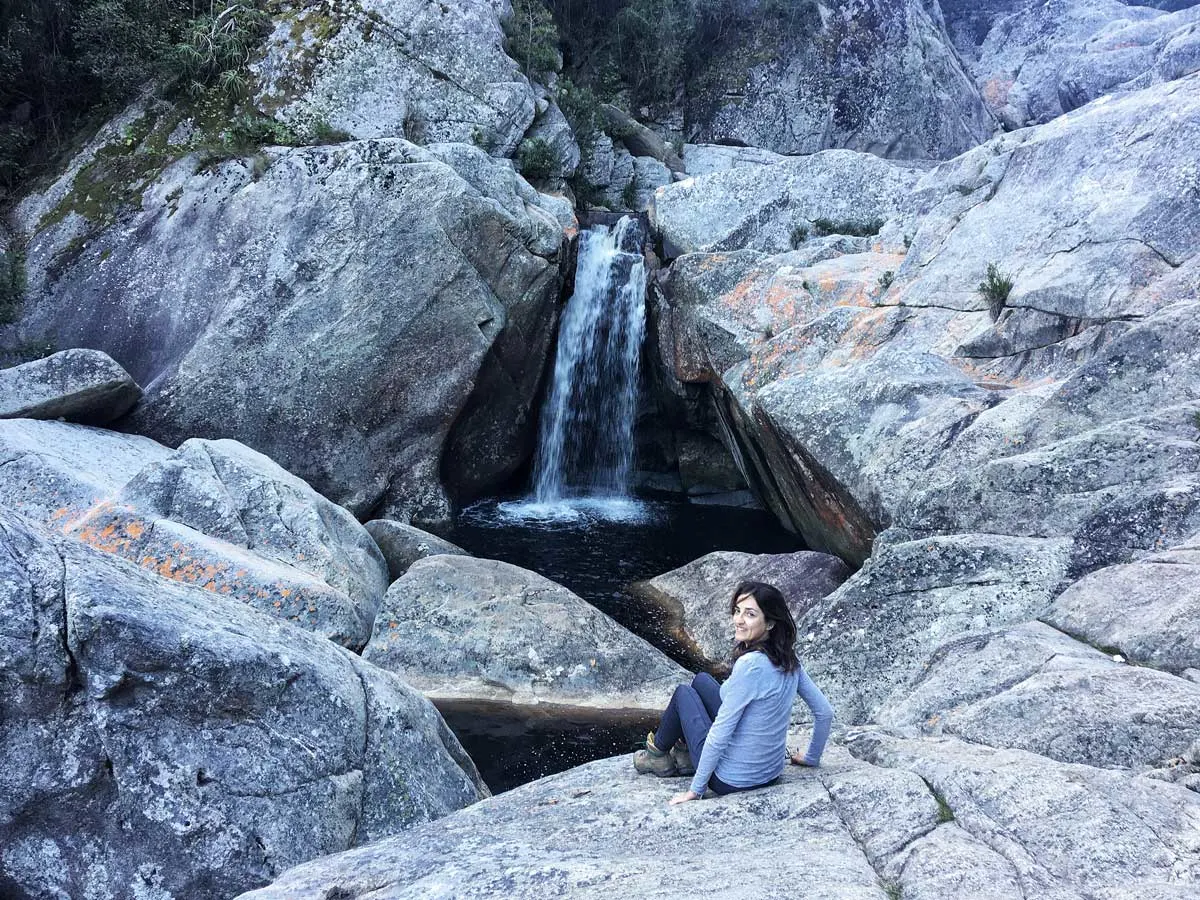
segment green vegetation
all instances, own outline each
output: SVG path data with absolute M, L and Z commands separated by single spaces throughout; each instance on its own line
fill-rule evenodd
M 989 312 L 993 321 L 997 319 L 1004 308 L 1014 283 L 1011 278 L 1000 272 L 996 263 L 989 263 L 987 269 L 985 280 L 977 286 L 977 291 L 983 296 L 987 303 Z
M 800 224 L 793 227 L 790 234 L 790 245 L 792 249 L 797 249 L 806 241 L 809 233 L 809 229 L 807 225 Z
M 16 319 L 26 287 L 25 254 L 18 250 L 10 250 L 0 253 L 0 324 L 10 323 Z
M 864 221 L 846 220 L 832 220 L 821 216 L 812 222 L 812 232 L 818 236 L 823 236 L 836 234 L 841 235 L 865 237 L 877 234 L 883 226 L 884 222 L 881 218 Z
M 545 181 L 554 175 L 556 169 L 557 159 L 553 148 L 544 138 L 527 138 L 522 141 L 518 149 L 517 160 L 519 171 L 528 181 Z
M 244 63 L 265 34 L 270 0 L 214 0 L 200 6 L 192 0 L 12 0 L 0 9 L 0 120 L 7 122 L 0 134 L 0 186 L 11 189 L 29 179 L 48 175 L 60 166 L 62 157 L 76 149 L 81 136 L 149 86 L 170 96 L 221 96 L 237 101 L 249 90 Z
M 880 275 L 877 282 L 882 291 L 886 292 L 894 282 L 894 272 L 891 270 L 887 270 Z
M 1198 435 L 1198 440 L 1200 440 L 1200 411 L 1195 411 L 1192 415 L 1192 419 L 1191 419 L 1193 426 L 1197 429 Z
M 540 0 L 512 0 L 513 15 L 503 23 L 506 38 L 505 45 L 506 52 L 520 63 L 526 76 L 532 78 L 557 70 L 559 66 L 559 35 L 552 14 Z
M 637 205 L 637 192 L 636 179 L 631 178 L 624 187 L 622 193 L 622 203 L 625 209 L 631 210 L 635 210 Z
M 750 67 L 776 59 L 782 40 L 804 40 L 819 28 L 819 13 L 815 0 L 763 0 L 757 3 L 738 3 L 727 0 L 547 0 L 559 30 L 569 73 L 576 80 L 589 85 L 608 102 L 621 97 L 620 105 L 628 109 L 672 100 L 686 84 L 693 87 L 696 99 L 719 96 L 723 88 L 741 86 Z

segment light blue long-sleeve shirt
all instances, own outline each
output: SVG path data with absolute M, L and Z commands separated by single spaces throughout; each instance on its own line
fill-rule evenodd
M 834 710 L 801 666 L 791 674 L 782 672 L 759 650 L 742 655 L 735 663 L 730 677 L 721 687 L 721 706 L 707 736 L 691 785 L 692 792 L 703 794 L 713 773 L 724 783 L 733 787 L 750 787 L 766 783 L 779 776 L 785 764 L 787 735 L 794 698 L 798 692 L 814 715 L 815 728 L 804 760 L 811 765 L 818 764 L 831 730 Z

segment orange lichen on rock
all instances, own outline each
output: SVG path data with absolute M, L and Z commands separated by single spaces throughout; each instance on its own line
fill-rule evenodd
M 996 76 L 988 79 L 983 85 L 981 93 L 986 104 L 993 108 L 1008 105 L 1009 94 L 1014 84 L 1013 79 Z

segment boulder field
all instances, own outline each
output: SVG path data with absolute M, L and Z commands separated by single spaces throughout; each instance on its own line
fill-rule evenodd
M 508 0 L 374 0 L 276 10 L 266 45 L 252 55 L 250 104 L 310 146 L 217 145 L 188 105 L 144 98 L 106 124 L 58 178 L 8 211 L 0 239 L 25 257 L 21 318 L 2 332 L 5 352 L 48 343 L 67 350 L 0 379 L 0 895 L 125 900 L 660 897 L 1183 899 L 1200 894 L 1200 91 L 1196 6 L 1185 2 L 884 0 L 762 5 L 770 30 L 726 30 L 705 84 L 638 116 L 687 141 L 680 152 L 628 114 L 580 152 L 549 86 L 532 83 L 503 49 Z M 465 555 L 404 523 L 439 523 L 458 502 L 505 484 L 525 463 L 577 221 L 569 200 L 533 189 L 508 158 L 529 135 L 552 144 L 554 178 L 580 167 L 609 206 L 646 206 L 655 239 L 650 356 L 664 393 L 692 407 L 689 482 L 753 493 L 814 551 L 784 561 L 717 557 L 650 581 L 701 657 L 720 657 L 720 623 L 704 619 L 736 568 L 793 585 L 803 662 L 836 706 L 837 732 L 820 769 L 792 768 L 770 789 L 670 808 L 665 800 L 685 782 L 636 777 L 626 757 L 597 761 L 493 797 L 430 700 L 641 712 L 658 707 L 686 671 L 540 575 Z M 807 740 L 800 711 L 791 742 Z

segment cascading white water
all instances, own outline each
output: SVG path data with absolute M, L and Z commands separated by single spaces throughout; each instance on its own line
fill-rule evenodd
M 633 432 L 639 386 L 639 361 L 645 329 L 645 299 L 646 273 L 641 247 L 643 236 L 639 220 L 624 216 L 614 227 L 597 226 L 581 235 L 574 292 L 567 303 L 560 326 L 554 369 L 543 412 L 534 469 L 533 506 L 546 510 L 563 504 L 577 506 L 628 499 L 633 456 Z

